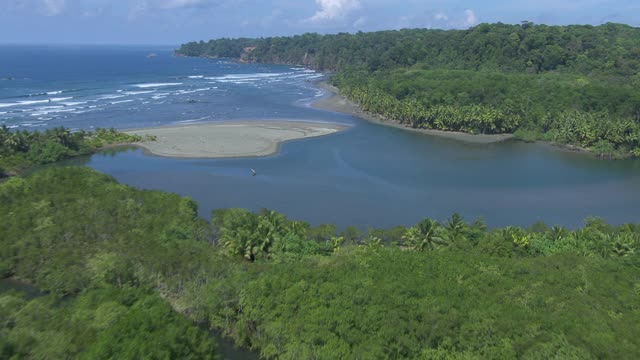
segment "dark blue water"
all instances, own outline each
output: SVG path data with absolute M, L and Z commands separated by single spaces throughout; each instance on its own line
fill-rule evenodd
M 321 93 L 311 85 L 311 80 L 319 78 L 321 74 L 298 67 L 283 66 L 241 65 L 227 61 L 174 57 L 171 49 L 128 47 L 48 47 L 0 46 L 0 124 L 15 128 L 44 128 L 61 125 L 75 129 L 89 129 L 96 127 L 129 128 L 174 123 L 254 118 L 283 118 L 305 116 L 290 105 L 294 102 L 306 103 Z
M 196 120 L 257 119 L 299 119 L 331 121 L 353 125 L 350 129 L 339 134 L 284 144 L 277 155 L 261 158 L 202 160 L 171 159 L 149 156 L 138 150 L 92 156 L 87 165 L 113 176 L 121 182 L 142 188 L 168 190 L 193 197 L 200 205 L 201 216 L 208 217 L 213 208 L 242 207 L 253 209 L 270 208 L 313 224 L 332 223 L 342 226 L 356 225 L 362 228 L 413 224 L 425 216 L 443 220 L 456 210 L 470 220 L 481 216 L 492 226 L 529 225 L 537 221 L 576 227 L 588 216 L 599 216 L 612 223 L 640 222 L 640 160 L 602 161 L 589 156 L 561 151 L 546 145 L 511 142 L 485 145 L 464 143 L 372 124 L 350 116 L 312 109 L 308 105 L 316 97 L 322 95 L 313 85 L 319 74 L 288 66 L 244 65 L 215 60 L 178 58 L 161 49 L 52 48 L 40 51 L 30 50 L 40 57 L 31 56 L 27 50 L 15 50 L 12 61 L 0 55 L 0 68 L 17 79 L 0 82 L 0 104 L 21 101 L 9 96 L 60 89 L 92 89 L 70 94 L 72 102 L 135 91 L 154 91 L 150 93 L 128 95 L 115 101 L 99 100 L 100 110 L 76 114 L 68 112 L 42 122 L 42 126 L 62 125 L 79 128 L 112 126 L 123 128 Z M 17 112 L 26 106 L 11 105 L 0 110 L 12 112 L 1 121 L 19 127 L 34 116 L 27 111 Z M 248 168 L 256 168 L 259 176 L 252 177 Z M 156 52 L 158 57 L 146 58 L 149 52 Z M 132 99 L 127 103 L 110 103 Z

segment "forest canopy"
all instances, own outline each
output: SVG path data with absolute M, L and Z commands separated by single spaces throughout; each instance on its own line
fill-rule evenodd
M 47 294 L 30 301 L 14 293 L 0 293 L 0 352 L 3 357 L 59 357 L 62 351 L 77 357 L 104 358 L 138 357 L 141 350 L 158 357 L 200 358 L 215 353 L 215 347 L 193 321 L 232 339 L 237 345 L 257 351 L 265 358 L 293 359 L 380 358 L 548 358 L 559 354 L 568 358 L 638 358 L 640 346 L 636 334 L 640 333 L 640 224 L 613 226 L 591 217 L 577 230 L 537 223 L 528 228 L 510 227 L 490 229 L 480 220 L 469 222 L 456 214 L 447 219 L 424 219 L 413 226 L 388 229 L 338 229 L 331 225 L 312 226 L 267 209 L 257 213 L 240 209 L 216 209 L 210 222 L 197 217 L 197 204 L 191 199 L 157 191 L 136 190 L 88 168 L 56 167 L 35 172 L 27 178 L 13 177 L 0 185 L 0 276 L 29 281 Z
M 247 62 L 299 64 L 318 70 L 338 72 L 331 80 L 345 96 L 357 103 L 365 110 L 412 127 L 490 134 L 499 133 L 515 133 L 519 139 L 530 141 L 539 139 L 587 148 L 604 157 L 640 156 L 640 29 L 621 24 L 550 26 L 524 22 L 520 25 L 482 24 L 467 30 L 408 29 L 366 33 L 326 35 L 308 34 L 296 36 L 253 39 L 224 39 L 188 43 L 181 46 L 176 53 L 189 56 L 230 57 Z

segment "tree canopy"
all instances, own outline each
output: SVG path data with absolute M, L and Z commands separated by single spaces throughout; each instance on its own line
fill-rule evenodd
M 29 281 L 49 295 L 31 300 L 9 293 L 0 294 L 0 349 L 4 357 L 57 357 L 63 351 L 72 356 L 94 358 L 134 358 L 144 353 L 154 358 L 203 358 L 216 351 L 204 333 L 190 324 L 190 319 L 232 339 L 237 345 L 259 351 L 264 358 L 296 359 L 375 358 L 545 358 L 556 356 L 575 358 L 637 358 L 640 354 L 640 343 L 635 335 L 640 332 L 640 225 L 611 226 L 595 218 L 587 219 L 584 227 L 574 230 L 537 223 L 528 228 L 511 227 L 488 229 L 481 220 L 468 222 L 456 213 L 448 219 L 425 219 L 414 226 L 360 231 L 351 227 L 338 233 L 332 225 L 313 227 L 268 210 L 255 213 L 240 209 L 215 210 L 210 223 L 196 216 L 196 204 L 188 198 L 162 192 L 135 190 L 87 168 L 55 167 L 35 172 L 27 178 L 15 177 L 0 184 L 0 274 Z
M 520 25 L 482 24 L 467 30 L 451 30 L 409 29 L 350 34 L 344 33 L 333 35 L 305 34 L 300 36 L 251 39 L 221 39 L 182 45 L 176 52 L 191 56 L 232 57 L 248 62 L 301 64 L 318 70 L 338 72 L 332 80 L 344 95 L 358 104 L 365 110 L 412 127 L 483 134 L 514 133 L 520 139 L 529 141 L 538 139 L 588 148 L 604 157 L 640 156 L 640 29 L 620 24 L 555 26 L 539 25 L 526 22 Z

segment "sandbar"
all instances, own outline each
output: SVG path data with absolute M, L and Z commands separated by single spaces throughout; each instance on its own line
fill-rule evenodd
M 368 121 L 374 123 L 429 135 L 453 139 L 470 143 L 491 143 L 504 141 L 513 138 L 513 134 L 472 134 L 461 132 L 413 128 L 394 120 L 384 118 L 378 115 L 363 110 L 355 103 L 339 94 L 338 89 L 324 81 L 320 81 L 316 85 L 330 94 L 312 103 L 312 107 L 324 110 L 349 114 Z
M 276 153 L 283 142 L 294 140 L 329 135 L 345 129 L 346 125 L 325 122 L 268 120 L 258 121 L 237 121 L 198 123 L 129 130 L 125 133 L 144 136 L 151 135 L 157 138 L 153 141 L 146 141 L 134 144 L 143 148 L 155 155 L 182 158 L 218 158 L 266 156 Z

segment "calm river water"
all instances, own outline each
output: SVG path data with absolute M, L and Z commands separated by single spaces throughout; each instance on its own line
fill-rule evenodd
M 0 48 L 0 76 L 13 79 L 0 81 L 0 124 L 18 128 L 43 128 L 62 125 L 73 128 L 115 127 L 126 128 L 165 124 L 242 119 L 299 119 L 337 122 L 351 125 L 351 129 L 335 135 L 286 143 L 277 155 L 261 158 L 202 160 L 161 158 L 146 155 L 140 150 L 98 154 L 84 161 L 87 165 L 113 176 L 120 182 L 141 188 L 166 190 L 190 196 L 199 202 L 201 215 L 208 218 L 213 209 L 231 207 L 276 209 L 290 217 L 315 224 L 333 223 L 341 227 L 355 225 L 361 228 L 410 225 L 425 217 L 443 220 L 457 211 L 470 220 L 482 216 L 490 226 L 517 225 L 526 226 L 538 221 L 577 228 L 587 216 L 599 216 L 612 223 L 640 222 L 640 160 L 602 161 L 589 156 L 562 151 L 546 145 L 511 142 L 485 145 L 464 143 L 372 124 L 351 116 L 313 109 L 308 104 L 324 94 L 312 84 L 323 75 L 297 67 L 268 65 L 245 65 L 219 60 L 172 57 L 170 49 L 142 48 L 8 47 Z M 257 169 L 258 176 L 252 177 L 249 168 Z M 151 51 L 159 56 L 147 58 Z

